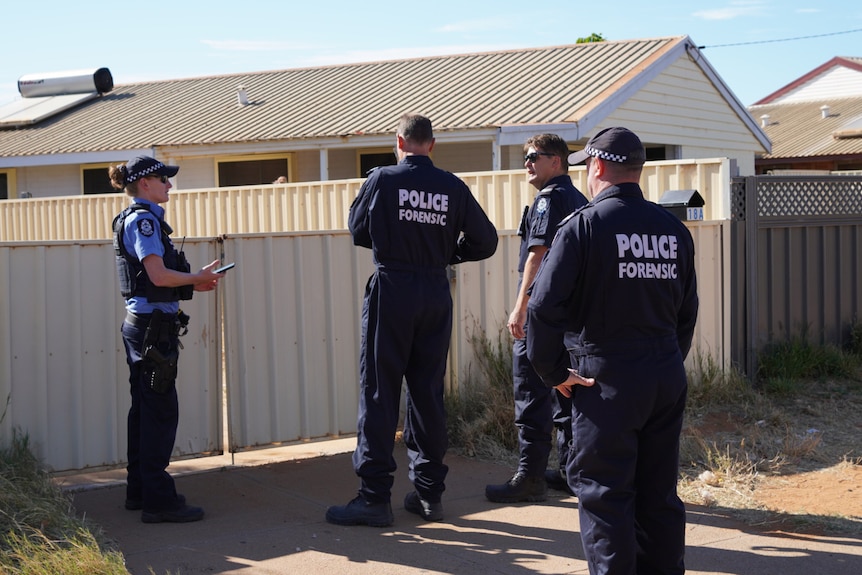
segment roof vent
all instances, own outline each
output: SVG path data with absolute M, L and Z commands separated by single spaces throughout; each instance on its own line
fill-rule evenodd
M 761 128 L 765 128 L 766 127 L 770 124 L 769 119 L 770 121 L 770 117 L 768 114 L 764 114 L 760 116 L 761 122 Z
M 827 105 L 820 106 L 821 116 L 824 120 L 830 116 L 830 107 Z
M 237 97 L 239 106 L 246 106 L 250 104 L 246 90 L 245 85 L 239 85 L 237 88 Z

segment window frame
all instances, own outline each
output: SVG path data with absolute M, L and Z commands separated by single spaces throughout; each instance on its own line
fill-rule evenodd
M 219 168 L 222 163 L 233 163 L 282 159 L 286 161 L 287 165 L 287 175 L 288 183 L 292 183 L 296 172 L 295 165 L 295 153 L 291 152 L 283 152 L 281 153 L 255 154 L 245 154 L 218 156 L 215 156 L 213 180 L 215 183 L 216 187 L 226 187 L 219 180 Z M 255 184 L 258 185 L 267 185 L 265 184 Z
M 79 187 L 80 195 L 85 196 L 103 195 L 109 193 L 119 193 L 123 190 L 117 190 L 110 185 L 110 179 L 108 175 L 108 170 L 114 163 L 107 162 L 109 163 L 101 163 L 81 164 L 79 167 Z M 99 193 L 87 193 L 85 187 L 85 171 L 96 171 L 101 169 L 104 173 L 111 191 Z
M 376 147 L 362 148 L 356 148 L 356 162 L 355 164 L 357 172 L 357 177 L 364 178 L 367 174 L 363 172 L 362 165 L 362 157 L 365 155 L 391 154 L 396 161 L 392 164 L 387 165 L 395 165 L 397 162 L 397 156 L 395 153 L 395 145 L 387 147 L 383 146 Z
M 2 168 L 0 172 L 1 173 L 6 175 L 6 198 L 0 198 L 0 202 L 6 199 L 18 199 L 16 172 L 15 168 Z

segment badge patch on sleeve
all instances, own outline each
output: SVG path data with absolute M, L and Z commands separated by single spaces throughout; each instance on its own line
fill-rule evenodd
M 145 218 L 137 221 L 138 231 L 144 236 L 149 237 L 154 234 L 154 229 L 153 220 Z
M 537 201 L 536 209 L 537 213 L 541 214 L 545 212 L 548 208 L 548 202 L 547 198 L 540 198 L 538 202 Z

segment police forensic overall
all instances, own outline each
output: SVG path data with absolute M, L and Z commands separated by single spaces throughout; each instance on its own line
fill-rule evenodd
M 573 438 L 567 478 L 578 499 L 581 540 L 591 575 L 681 575 L 685 570 L 685 509 L 677 494 L 679 443 L 687 391 L 684 360 L 691 347 L 698 309 L 693 239 L 686 226 L 667 210 L 645 199 L 638 183 L 646 155 L 638 137 L 624 128 L 606 128 L 591 139 L 583 151 L 574 153 L 568 161 L 573 164 L 588 160 L 587 180 L 592 201 L 562 224 L 534 284 L 529 306 L 528 356 L 545 383 L 573 397 Z M 567 341 L 566 333 L 578 334 Z
M 454 175 L 434 167 L 428 154 L 433 144 L 430 120 L 413 115 L 401 118 L 397 136 L 400 164 L 376 169 L 368 176 L 350 210 L 349 227 L 356 245 L 371 248 L 376 269 L 367 283 L 362 314 L 362 335 L 360 355 L 360 388 L 357 445 L 353 457 L 354 470 L 361 480 L 358 496 L 346 505 L 329 507 L 325 519 L 335 524 L 385 526 L 394 522 L 390 502 L 395 466 L 393 450 L 399 415 L 402 380 L 407 383 L 407 406 L 403 437 L 409 452 L 409 476 L 415 488 L 405 499 L 405 508 L 431 522 L 442 518 L 441 498 L 448 467 L 442 462 L 448 445 L 443 397 L 444 376 L 452 325 L 452 303 L 447 265 L 491 257 L 497 246 L 497 232 L 465 184 Z
M 126 164 L 110 168 L 112 185 L 132 196 L 131 205 L 116 216 L 113 223 L 114 247 L 121 293 L 125 299 L 127 314 L 121 329 L 130 375 L 131 406 L 128 415 L 128 452 L 126 509 L 142 511 L 141 520 L 148 523 L 197 521 L 203 517 L 203 509 L 186 504 L 184 497 L 176 492 L 173 478 L 166 472 L 174 445 L 179 418 L 178 402 L 175 384 L 179 351 L 179 336 L 189 319 L 179 308 L 179 301 L 191 299 L 194 290 L 207 291 L 214 288 L 220 275 L 204 270 L 192 275 L 183 253 L 175 248 L 169 236 L 172 230 L 164 220 L 164 210 L 159 204 L 168 201 L 169 178 L 177 174 L 179 167 L 165 165 L 150 157 L 137 157 Z

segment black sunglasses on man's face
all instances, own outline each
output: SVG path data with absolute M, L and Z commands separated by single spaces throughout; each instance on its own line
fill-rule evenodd
M 525 155 L 525 162 L 535 163 L 539 156 L 544 156 L 553 157 L 554 154 L 542 152 L 532 152 Z

